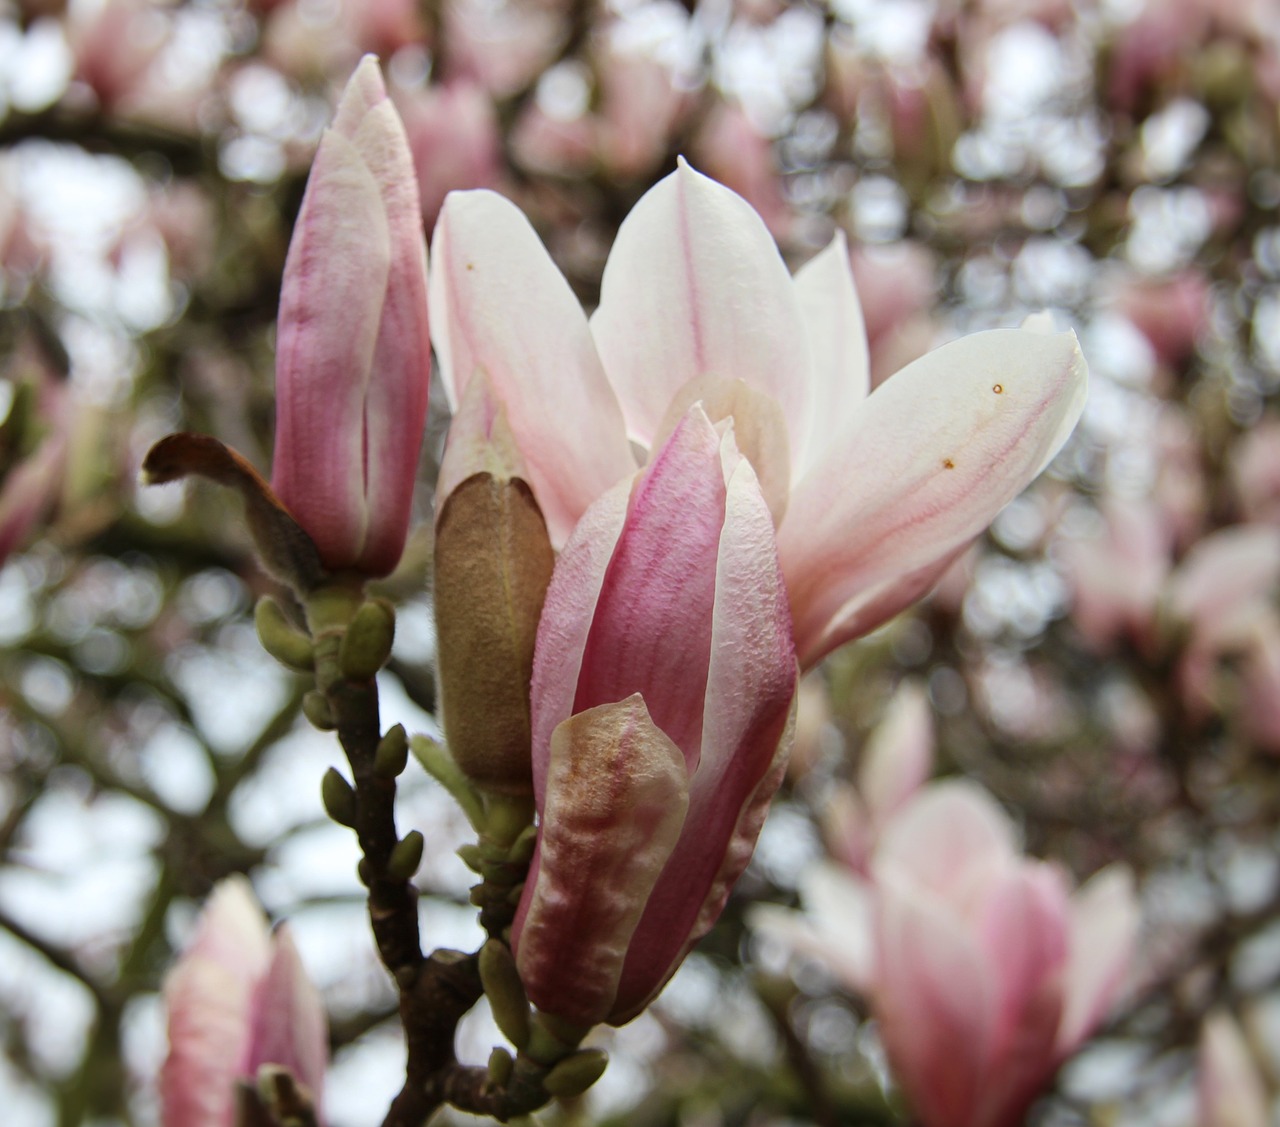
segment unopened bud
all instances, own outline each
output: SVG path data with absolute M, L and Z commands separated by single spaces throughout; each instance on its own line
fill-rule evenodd
M 456 852 L 459 858 L 474 872 L 479 874 L 484 863 L 484 859 L 479 846 L 474 843 L 468 843 L 458 848 Z
M 311 690 L 304 695 L 302 702 L 302 711 L 310 723 L 320 731 L 329 731 L 336 728 L 336 722 L 330 702 L 325 694 L 317 690 Z
M 357 824 L 357 796 L 350 783 L 335 768 L 330 767 L 323 776 L 321 791 L 324 808 L 331 819 L 341 825 L 351 828 Z
M 397 724 L 387 731 L 377 745 L 374 764 L 374 772 L 378 777 L 389 780 L 398 777 L 404 770 L 407 764 L 409 746 L 406 732 L 402 724 Z
M 394 640 L 395 622 L 394 610 L 386 600 L 372 599 L 361 605 L 346 630 L 342 643 L 339 658 L 343 676 L 349 680 L 364 681 L 372 679 L 389 658 Z
M 314 669 L 314 650 L 311 637 L 291 623 L 278 603 L 269 596 L 260 599 L 255 609 L 255 625 L 259 639 L 265 650 L 280 663 L 290 668 L 305 672 Z
M 441 707 L 449 750 L 461 771 L 477 786 L 493 792 L 524 795 L 532 791 L 529 687 L 537 627 L 555 559 L 540 508 L 524 481 L 481 472 L 461 481 L 447 498 L 437 522 L 434 583 Z
M 603 1075 L 608 1063 L 608 1056 L 603 1050 L 590 1048 L 577 1051 L 556 1064 L 543 1079 L 543 1087 L 550 1094 L 559 1098 L 568 1098 L 580 1095 L 588 1089 Z
M 514 1061 L 510 1053 L 502 1047 L 495 1047 L 491 1052 L 488 1062 L 488 1072 L 490 1080 L 495 1086 L 501 1087 L 505 1086 L 511 1077 Z
M 518 973 L 513 955 L 507 945 L 496 939 L 489 939 L 480 951 L 479 964 L 480 977 L 496 1023 L 502 1032 L 517 1049 L 524 1049 L 528 1042 L 530 1033 L 530 1013 L 528 1001 Z
M 424 836 L 417 830 L 412 830 L 392 849 L 387 865 L 387 874 L 390 879 L 397 881 L 408 881 L 414 876 L 421 862 L 424 846 Z
M 530 863 L 535 850 L 537 839 L 537 826 L 529 825 L 521 832 L 512 845 L 508 853 L 507 860 L 514 865 L 526 865 Z

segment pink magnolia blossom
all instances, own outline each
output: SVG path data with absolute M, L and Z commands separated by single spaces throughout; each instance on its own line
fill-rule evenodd
M 347 85 L 332 125 L 319 145 L 285 266 L 278 329 L 276 443 L 272 485 L 281 502 L 314 540 L 326 568 L 379 576 L 393 570 L 403 550 L 426 414 L 430 365 L 426 296 L 426 260 L 417 187 L 408 142 L 373 57 L 365 57 Z
M 1015 1127 L 1063 1059 L 1076 1049 L 1103 1018 L 1122 985 L 1138 922 L 1128 872 L 1107 869 L 1072 896 L 1059 868 L 1019 857 L 1009 820 L 986 792 L 966 781 L 946 781 L 923 790 L 884 833 L 873 867 L 876 896 L 872 1000 L 893 1072 L 925 1127 Z
M 397 99 L 414 160 L 424 221 L 428 227 L 433 226 L 447 193 L 457 189 L 495 187 L 501 178 L 502 154 L 497 115 L 488 93 L 472 82 L 459 81 L 447 86 L 433 86 L 421 91 L 407 92 Z
M 801 665 L 808 668 L 839 645 L 872 629 L 920 597 L 986 525 L 1052 458 L 1075 424 L 1085 397 L 1086 368 L 1073 334 L 1029 328 L 985 332 L 950 343 L 914 362 L 869 395 L 866 335 L 842 235 L 791 278 L 761 218 L 742 198 L 682 164 L 645 195 L 622 225 L 604 272 L 600 305 L 589 321 L 526 220 L 512 204 L 491 192 L 452 193 L 434 234 L 430 296 L 437 351 L 446 392 L 455 408 L 475 372 L 484 371 L 507 414 L 554 544 L 563 544 L 592 501 L 636 469 L 636 451 L 659 447 L 692 403 L 701 402 L 714 423 L 732 418 L 738 445 L 753 467 L 774 520 Z
M 771 518 L 750 463 L 738 450 L 730 427 L 715 427 L 695 404 L 633 484 L 626 480 L 588 509 L 563 551 L 547 594 L 539 631 L 531 691 L 534 784 L 542 831 L 512 933 L 517 963 L 530 997 L 539 1007 L 577 1024 L 626 1023 L 646 1006 L 717 917 L 748 860 L 771 798 L 782 777 L 790 743 L 797 670 Z
M 255 1084 L 260 1066 L 274 1065 L 287 1069 L 307 1090 L 318 1113 L 327 1057 L 327 1029 L 322 1001 L 306 974 L 285 925 L 270 932 L 246 880 L 233 876 L 218 885 L 205 905 L 194 938 L 165 979 L 164 995 L 168 1010 L 170 1048 L 159 1078 L 163 1127 L 231 1127 L 235 1123 L 236 1083 Z
M 780 170 L 771 141 L 755 127 L 739 103 L 718 102 L 710 109 L 692 141 L 692 151 L 699 164 L 708 170 L 710 176 L 743 197 L 755 210 L 775 237 L 784 237 L 792 223 L 792 213 L 782 189 Z
M 1202 1127 L 1266 1127 L 1271 1121 L 1266 1090 L 1257 1064 L 1238 1024 L 1226 1011 L 1217 1011 L 1206 1018 L 1202 1024 L 1198 1054 L 1197 1096 L 1198 1124 Z
M 102 106 L 113 109 L 139 92 L 157 55 L 164 46 L 169 34 L 167 15 L 162 6 L 145 0 L 106 0 L 101 5 L 77 7 L 68 25 L 68 39 L 75 61 L 75 77 L 92 89 Z

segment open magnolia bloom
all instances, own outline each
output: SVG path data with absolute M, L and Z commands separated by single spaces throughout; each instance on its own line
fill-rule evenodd
M 950 343 L 913 363 L 868 396 L 867 342 L 842 235 L 792 278 L 759 216 L 740 197 L 682 164 L 645 195 L 623 223 L 604 272 L 600 304 L 590 322 L 524 216 L 506 199 L 485 190 L 450 194 L 433 237 L 429 297 L 435 344 L 447 394 L 455 410 L 471 382 L 481 377 L 504 409 L 554 545 L 561 547 L 589 505 L 663 443 L 691 404 L 699 401 L 712 422 L 732 418 L 737 446 L 751 462 L 772 515 L 801 664 L 807 668 L 844 642 L 867 632 L 924 594 L 969 541 L 1042 469 L 1066 440 L 1084 404 L 1087 369 L 1073 334 L 1026 328 L 979 333 Z

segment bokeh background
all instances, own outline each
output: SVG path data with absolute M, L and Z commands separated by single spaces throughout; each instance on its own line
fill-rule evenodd
M 944 340 L 1045 309 L 1079 333 L 1092 372 L 1091 399 L 1071 444 L 919 608 L 833 657 L 807 684 L 797 756 L 752 865 L 719 924 L 650 1012 L 607 1039 L 614 1063 L 586 1103 L 544 1116 L 548 1122 L 718 1125 L 889 1122 L 857 1093 L 883 1080 L 884 1062 L 867 1008 L 830 970 L 747 923 L 753 902 L 794 906 L 813 863 L 840 850 L 837 818 L 872 732 L 904 691 L 926 701 L 937 772 L 975 777 L 1015 816 L 1028 853 L 1058 861 L 1079 879 L 1120 860 L 1137 875 L 1143 929 L 1121 1006 L 1033 1113 L 1036 1124 L 1195 1124 L 1195 1047 L 1205 1015 L 1225 1008 L 1239 1020 L 1264 1090 L 1280 1080 L 1280 417 L 1280 10 L 1272 0 L 864 0 L 812 3 L 646 0 L 192 0 L 0 1 L 0 1105 L 14 1127 L 156 1123 L 153 1076 L 166 1046 L 160 980 L 214 881 L 244 870 L 274 919 L 287 917 L 331 1011 L 334 1061 L 326 1104 L 334 1127 L 377 1124 L 402 1075 L 394 999 L 367 934 L 352 835 L 323 817 L 318 781 L 339 748 L 299 718 L 304 680 L 279 668 L 256 643 L 251 608 L 274 585 L 253 562 L 235 498 L 201 486 L 140 490 L 136 467 L 150 442 L 177 428 L 216 434 L 265 469 L 270 463 L 274 323 L 282 264 L 311 156 L 341 86 L 363 52 L 378 53 L 414 149 L 427 231 L 449 189 L 491 186 L 520 203 L 588 308 L 619 222 L 680 154 L 754 204 L 794 268 L 847 231 L 878 381 Z M 413 546 L 383 589 L 400 607 L 395 658 L 379 680 L 385 720 L 434 733 L 428 527 L 444 397 L 435 394 Z M 399 819 L 427 835 L 421 907 L 426 941 L 473 950 L 483 937 L 467 904 L 464 821 L 435 784 L 411 767 Z M 464 1023 L 459 1052 L 479 1064 L 499 1038 L 483 1009 Z

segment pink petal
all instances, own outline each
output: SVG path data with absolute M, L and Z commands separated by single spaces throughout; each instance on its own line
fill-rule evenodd
M 750 859 L 765 814 L 782 777 L 792 741 L 797 675 L 785 594 L 777 562 L 771 518 L 749 463 L 735 451 L 728 435 L 721 444 L 729 475 L 715 567 L 714 605 L 700 751 L 690 782 L 690 807 L 685 829 L 639 926 L 618 996 L 618 1009 L 628 1017 L 637 1013 L 661 988 L 687 952 L 718 918 L 733 886 Z M 691 682 L 695 659 L 686 653 L 685 677 Z
M 1197 1090 L 1198 1123 L 1203 1127 L 1267 1127 L 1270 1122 L 1267 1093 L 1258 1064 L 1238 1024 L 1225 1010 L 1218 1010 L 1203 1021 L 1199 1044 Z
M 694 407 L 639 479 L 601 589 L 584 652 L 573 709 L 574 713 L 641 693 L 657 726 L 682 749 L 691 775 L 698 768 L 711 655 L 720 535 L 725 522 L 726 490 L 720 459 L 720 438 L 699 407 Z
M 580 305 L 522 213 L 511 202 L 489 191 L 453 192 L 446 199 L 433 239 L 430 299 L 437 355 L 450 403 L 456 407 L 475 371 L 483 368 L 508 413 L 508 419 L 529 469 L 529 479 L 555 545 L 560 547 L 592 501 L 635 469 L 619 406 L 605 376 Z
M 23 544 L 45 515 L 63 482 L 68 450 L 68 439 L 66 433 L 54 433 L 47 436 L 31 454 L 12 468 L 0 482 L 0 564 Z
M 426 263 L 415 177 L 403 128 L 384 90 L 375 60 L 366 58 L 347 87 L 332 128 L 321 139 L 290 247 L 282 288 L 277 355 L 277 426 L 272 488 L 316 543 L 327 566 L 335 571 L 353 567 L 369 575 L 387 574 L 399 560 L 407 527 L 426 411 L 430 369 L 426 298 Z
M 497 398 L 485 373 L 481 370 L 470 380 L 448 429 L 446 446 L 436 483 L 435 504 L 437 520 L 443 511 L 445 502 L 457 486 L 477 473 L 488 473 L 501 480 L 528 479 L 528 471 L 507 419 L 505 407 Z
M 554 730 L 573 713 L 583 656 L 596 611 L 597 602 L 618 541 L 626 523 L 632 483 L 623 481 L 589 508 L 559 556 L 545 598 L 537 636 L 530 692 L 534 791 L 538 810 L 543 809 L 547 768 Z
M 798 651 L 806 668 L 852 634 L 831 634 L 829 626 L 872 591 L 899 577 L 927 575 L 971 540 L 1047 463 L 1068 436 L 1083 406 L 1087 371 L 1073 333 L 1050 335 L 1030 330 L 1003 330 L 975 334 L 953 342 L 908 366 L 869 396 L 817 466 L 798 484 L 779 534 L 780 553 L 792 604 Z
M 603 705 L 574 716 L 558 726 L 552 739 L 538 847 L 512 933 L 517 964 L 531 1000 L 541 1008 L 585 1027 L 607 1019 L 613 1009 L 618 983 L 636 924 L 680 833 L 687 806 L 687 775 L 681 750 L 655 725 L 638 693 L 619 703 Z
M 1103 1019 L 1122 989 L 1133 952 L 1140 919 L 1131 872 L 1123 866 L 1110 866 L 1093 876 L 1072 898 L 1068 961 L 1064 985 L 1065 1008 L 1057 1039 L 1058 1053 L 1064 1057 L 1074 1052 Z
M 997 1023 L 984 1085 L 982 1123 L 1012 1127 L 1022 1123 L 1027 1109 L 1056 1067 L 1055 1040 L 1063 1008 L 1062 974 L 1067 954 L 1068 895 L 1061 873 L 1050 865 L 1028 862 L 996 878 L 989 887 L 982 924 L 982 943 L 995 973 L 999 995 Z
M 232 877 L 218 885 L 201 915 L 194 939 L 165 979 L 163 991 L 168 1013 L 170 1047 L 159 1080 L 163 1124 L 167 1127 L 233 1127 L 236 1081 L 244 1076 L 249 1055 L 252 999 L 256 984 L 267 968 L 270 956 L 266 923 L 243 877 Z
M 800 450 L 808 430 L 810 357 L 804 323 L 795 289 L 770 234 L 754 210 L 735 193 L 699 174 L 681 160 L 678 170 L 647 192 L 623 222 L 603 273 L 600 304 L 590 325 L 608 376 L 622 403 L 631 438 L 650 447 L 672 398 L 687 381 L 706 374 L 741 380 L 777 400 L 787 420 L 792 452 Z
M 908 680 L 899 687 L 880 722 L 872 732 L 863 751 L 858 774 L 858 790 L 875 822 L 882 824 L 916 792 L 931 774 L 935 740 L 932 714 L 925 689 L 918 681 Z
M 904 881 L 889 880 L 880 882 L 877 915 L 875 1008 L 891 1067 L 921 1121 L 932 1127 L 974 1127 L 995 1030 L 996 992 L 993 970 L 973 935 L 939 903 Z
M 955 779 L 933 783 L 918 793 L 885 828 L 873 863 L 877 877 L 899 874 L 956 905 L 971 894 L 975 882 L 1010 869 L 1016 857 L 1011 822 L 987 791 L 969 780 Z
M 827 247 L 797 271 L 794 281 L 813 354 L 813 402 L 822 406 L 812 412 L 810 431 L 797 459 L 796 476 L 801 477 L 819 458 L 870 391 L 870 362 L 866 328 L 852 273 L 847 243 L 843 232 L 839 230 Z
M 315 1107 L 319 1111 L 328 1056 L 328 1034 L 326 1014 L 321 996 L 308 977 L 287 926 L 281 925 L 275 932 L 271 965 L 255 991 L 252 1006 L 251 1041 L 246 1076 L 253 1078 L 262 1064 L 273 1064 L 287 1068 L 310 1092 Z

